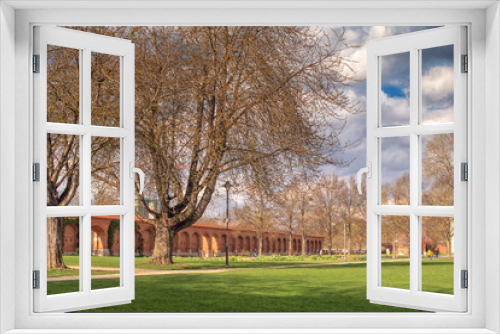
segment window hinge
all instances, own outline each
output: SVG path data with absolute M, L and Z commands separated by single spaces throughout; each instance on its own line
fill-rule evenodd
M 33 165 L 33 169 L 32 173 L 33 173 L 32 177 L 33 181 L 38 182 L 40 181 L 40 164 L 38 163 L 34 163 Z
M 467 289 L 468 287 L 468 271 L 466 270 L 461 270 L 461 288 L 463 289 Z
M 40 55 L 36 54 L 34 54 L 33 57 L 33 73 L 40 73 Z
M 464 54 L 465 55 L 461 55 L 461 73 L 468 73 L 468 56 Z
M 461 163 L 461 181 L 468 181 L 468 164 L 466 163 Z
M 40 289 L 40 271 L 38 270 L 34 270 L 32 275 L 33 283 L 32 285 L 33 289 Z

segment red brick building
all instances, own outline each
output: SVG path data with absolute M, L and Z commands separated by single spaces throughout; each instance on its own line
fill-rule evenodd
M 176 236 L 174 244 L 174 255 L 179 256 L 225 256 L 226 234 L 226 226 L 206 225 L 197 223 L 183 230 Z M 112 222 L 118 220 L 118 216 L 101 216 L 92 218 L 92 255 L 97 256 L 119 255 L 120 236 L 119 227 L 110 229 Z M 236 227 L 229 227 L 229 255 L 235 255 L 246 256 L 253 255 L 258 248 L 257 232 Z M 137 218 L 135 234 L 136 238 L 136 255 L 151 255 L 154 248 L 155 238 L 155 227 L 144 220 Z M 288 255 L 288 239 L 285 232 L 277 231 L 265 231 L 263 240 L 262 251 L 264 255 L 275 254 Z M 69 254 L 78 252 L 78 224 L 64 224 L 64 253 Z M 308 235 L 306 241 L 308 254 L 318 253 L 323 247 L 323 237 L 319 235 Z M 302 241 L 300 233 L 293 233 L 292 238 L 292 255 L 302 254 Z M 108 245 L 109 239 L 109 232 L 113 233 L 112 245 Z

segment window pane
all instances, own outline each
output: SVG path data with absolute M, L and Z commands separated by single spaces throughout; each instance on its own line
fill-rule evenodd
M 79 66 L 80 50 L 51 45 L 47 45 L 47 121 L 50 122 L 75 124 L 79 124 L 79 96 L 80 92 L 79 73 Z
M 449 122 L 453 122 L 454 118 L 453 114 L 454 92 L 454 75 L 453 71 L 454 61 L 454 54 L 453 45 L 449 45 L 434 48 L 424 49 L 421 52 L 421 63 L 422 73 L 421 84 L 422 106 L 422 124 L 428 124 Z
M 91 151 L 92 161 L 92 205 L 117 205 L 121 204 L 120 195 L 120 138 L 100 137 L 92 137 Z
M 381 216 L 381 258 L 382 262 L 381 279 L 381 286 L 402 289 L 410 289 L 410 261 L 409 257 L 410 243 L 410 218 L 407 216 Z
M 381 87 L 380 98 L 381 104 L 381 127 L 409 125 L 410 121 L 409 90 L 410 92 L 409 70 L 410 52 L 390 55 L 380 57 L 381 69 Z
M 453 273 L 454 265 L 454 219 L 450 217 L 421 217 L 422 231 L 422 291 L 449 294 L 454 294 L 454 277 Z
M 80 152 L 80 137 L 75 135 L 55 134 L 47 134 L 47 206 L 71 206 L 80 205 L 79 196 L 79 190 L 80 176 L 79 172 Z
M 410 179 L 409 181 L 410 148 L 409 137 L 395 137 L 391 138 L 381 138 L 381 203 L 384 205 L 409 205 L 410 201 Z
M 79 217 L 53 217 L 47 218 L 47 294 L 50 295 L 80 291 L 79 264 L 79 241 L 80 221 Z M 57 237 L 62 234 L 62 239 Z
M 91 61 L 92 72 L 91 73 L 92 104 L 91 125 L 118 127 L 120 126 L 120 57 L 96 52 L 92 52 Z
M 422 148 L 422 205 L 454 206 L 454 134 L 438 134 L 432 135 L 421 136 Z
M 102 275 L 92 273 L 92 278 L 91 287 L 93 290 L 120 286 L 120 255 L 121 251 L 120 242 L 121 237 L 120 232 L 121 221 L 120 216 L 93 216 L 91 224 L 91 267 L 93 271 L 97 271 L 106 274 Z

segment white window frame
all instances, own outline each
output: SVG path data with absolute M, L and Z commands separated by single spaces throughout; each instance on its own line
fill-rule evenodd
M 135 94 L 135 45 L 127 40 L 50 26 L 35 26 L 34 31 L 34 53 L 39 55 L 39 73 L 33 74 L 34 94 L 34 162 L 39 164 L 39 182 L 33 183 L 34 203 L 33 227 L 34 233 L 34 269 L 39 271 L 39 289 L 34 289 L 34 312 L 72 311 L 128 303 L 134 298 L 135 211 L 134 207 L 135 199 L 134 175 L 132 170 L 135 159 Z M 79 232 L 80 236 L 79 291 L 75 292 L 51 295 L 47 295 L 47 217 L 78 217 L 80 222 Z M 68 124 L 47 122 L 47 45 L 52 45 L 79 50 L 79 83 L 80 91 L 79 124 Z M 78 136 L 79 140 L 80 172 L 79 205 L 71 206 L 47 206 L 47 134 L 61 134 Z M 120 286 L 112 288 L 91 290 L 91 219 L 93 215 L 114 215 L 120 217 Z M 96 126 L 92 125 L 91 66 L 91 56 L 92 52 L 117 56 L 120 60 L 120 95 L 119 127 Z M 120 140 L 120 205 L 91 205 L 91 149 L 93 137 L 112 137 Z
M 401 1 L 397 2 L 334 1 L 330 2 L 242 2 L 232 5 L 213 2 L 202 3 L 156 2 L 92 2 L 8 1 L 0 4 L 0 71 L 1 120 L 0 125 L 0 243 L 0 291 L 1 295 L 0 310 L 1 332 L 16 328 L 15 333 L 35 333 L 39 329 L 68 333 L 77 328 L 99 333 L 114 329 L 118 332 L 144 332 L 145 328 L 166 330 L 158 332 L 174 332 L 177 328 L 210 329 L 215 332 L 219 329 L 252 328 L 277 332 L 281 329 L 301 328 L 300 332 L 344 332 L 350 327 L 349 333 L 406 333 L 424 332 L 443 333 L 489 333 L 500 331 L 499 262 L 500 176 L 498 169 L 500 161 L 499 109 L 500 105 L 500 14 L 497 1 L 431 2 Z M 468 313 L 402 314 L 345 313 L 235 314 L 38 314 L 32 313 L 31 267 L 30 252 L 33 212 L 25 208 L 31 207 L 32 184 L 30 180 L 32 148 L 32 102 L 27 97 L 32 95 L 30 67 L 31 62 L 32 28 L 34 24 L 103 25 L 369 25 L 425 25 L 460 24 L 469 26 L 470 74 L 468 78 L 469 131 L 470 175 L 468 195 L 469 234 L 468 253 L 469 282 L 468 297 Z M 488 250 L 489 266 L 484 265 L 486 250 Z M 4 210 L 10 206 L 15 205 L 15 212 Z M 142 10 L 123 8 L 128 7 L 151 8 Z M 15 144 L 12 143 L 13 128 L 15 128 Z M 15 199 L 11 198 L 11 190 L 15 188 Z M 15 78 L 15 90 L 11 84 Z
M 367 163 L 371 168 L 371 177 L 367 179 L 367 296 L 370 302 L 398 306 L 407 306 L 419 309 L 464 312 L 467 308 L 466 302 L 467 290 L 461 288 L 461 270 L 467 270 L 466 236 L 467 218 L 467 182 L 461 181 L 460 163 L 467 163 L 467 130 L 466 126 L 467 104 L 467 73 L 461 73 L 461 55 L 467 55 L 466 28 L 458 25 L 433 29 L 373 40 L 367 44 Z M 453 295 L 441 294 L 422 291 L 422 261 L 422 239 L 421 220 L 423 216 L 446 217 L 454 217 L 454 241 L 455 247 L 453 273 Z M 453 45 L 453 77 L 454 85 L 453 122 L 437 124 L 422 124 L 422 54 L 421 50 L 448 45 Z M 420 135 L 454 134 L 454 206 L 425 206 L 421 204 L 422 192 L 422 152 Z M 381 280 L 382 275 L 381 252 L 381 228 L 382 216 L 408 216 L 410 225 L 410 290 L 383 287 Z M 384 127 L 382 123 L 381 95 L 382 65 L 382 56 L 404 53 L 409 53 L 409 80 L 410 86 L 409 121 L 408 125 Z M 384 205 L 381 201 L 382 172 L 381 168 L 384 158 L 382 154 L 382 139 L 391 137 L 400 138 L 409 138 L 409 167 L 410 205 Z

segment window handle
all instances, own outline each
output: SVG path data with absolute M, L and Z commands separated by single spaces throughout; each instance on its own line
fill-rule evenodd
M 367 174 L 367 178 L 370 179 L 372 174 L 371 173 L 371 162 L 367 162 L 367 167 L 361 168 L 357 173 L 357 187 L 359 194 L 362 194 L 362 190 L 361 188 L 362 182 L 361 177 L 362 179 L 362 174 L 366 173 Z
M 142 194 L 144 189 L 145 177 L 145 173 L 139 168 L 134 167 L 134 162 L 131 161 L 129 164 L 130 178 L 134 179 L 134 175 L 136 172 L 139 176 L 140 186 L 139 194 Z

